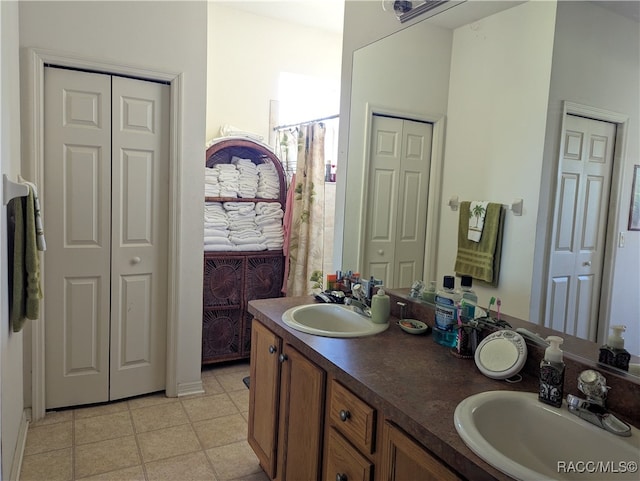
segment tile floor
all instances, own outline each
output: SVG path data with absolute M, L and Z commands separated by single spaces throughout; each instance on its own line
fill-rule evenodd
M 100 480 L 121 481 L 226 481 L 231 480 L 254 481 L 268 481 L 247 441 L 247 428 L 249 391 L 241 380 L 250 373 L 248 363 L 242 362 L 221 366 L 204 367 L 202 375 L 205 394 L 170 399 L 160 393 L 102 405 L 47 413 L 44 419 L 29 426 L 20 481 L 96 481 Z

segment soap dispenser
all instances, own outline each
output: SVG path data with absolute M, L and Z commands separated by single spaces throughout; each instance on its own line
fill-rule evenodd
M 371 305 L 371 319 L 373 323 L 383 324 L 389 322 L 390 312 L 390 297 L 386 294 L 382 288 L 379 288 L 376 294 L 372 296 Z
M 539 395 L 538 398 L 541 402 L 557 407 L 562 406 L 565 366 L 563 359 L 563 352 L 559 347 L 563 340 L 560 336 L 550 336 L 545 339 L 551 344 L 545 351 L 544 359 L 540 363 Z
M 626 326 L 620 325 L 611 326 L 611 334 L 608 338 L 607 343 L 600 348 L 599 357 L 599 362 L 627 371 L 629 370 L 630 354 L 624 347 L 624 339 L 621 334 L 626 330 Z

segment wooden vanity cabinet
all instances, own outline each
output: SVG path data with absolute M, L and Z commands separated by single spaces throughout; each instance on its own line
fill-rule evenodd
M 416 480 L 427 481 L 462 481 L 457 475 L 429 453 L 427 450 L 390 422 L 386 421 L 382 428 L 381 442 L 382 456 L 380 470 L 380 481 L 412 481 Z
M 263 469 L 271 479 L 280 481 L 291 480 L 319 480 L 321 474 L 325 388 L 325 372 L 255 319 L 252 323 L 249 418 L 248 440 L 258 458 Z

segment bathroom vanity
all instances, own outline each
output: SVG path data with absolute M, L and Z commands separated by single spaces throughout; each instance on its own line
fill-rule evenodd
M 270 479 L 283 481 L 287 479 L 362 480 L 426 479 L 449 480 L 511 479 L 475 455 L 458 436 L 453 422 L 454 410 L 459 402 L 476 393 L 498 390 L 538 391 L 538 377 L 524 369 L 522 382 L 514 384 L 487 378 L 478 371 L 473 361 L 454 357 L 448 349 L 435 343 L 430 336 L 415 336 L 403 332 L 393 318 L 389 330 L 373 336 L 347 339 L 321 337 L 293 330 L 282 321 L 282 315 L 288 308 L 314 302 L 311 297 L 255 300 L 249 303 L 249 311 L 253 316 L 249 441 Z M 612 398 L 622 393 L 613 391 Z

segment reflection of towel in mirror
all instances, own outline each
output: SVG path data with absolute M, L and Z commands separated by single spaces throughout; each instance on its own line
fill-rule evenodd
M 487 201 L 472 201 L 470 205 L 470 212 L 468 226 L 468 239 L 476 242 L 480 242 L 483 230 L 486 211 L 488 203 Z
M 484 223 L 483 234 L 479 243 L 468 240 L 467 233 L 469 224 L 470 210 L 470 202 L 460 202 L 460 209 L 458 239 L 458 248 L 454 271 L 459 275 L 471 275 L 474 279 L 486 282 L 493 286 L 498 286 L 500 263 L 504 218 L 504 209 L 501 204 L 493 203 L 488 203 Z

